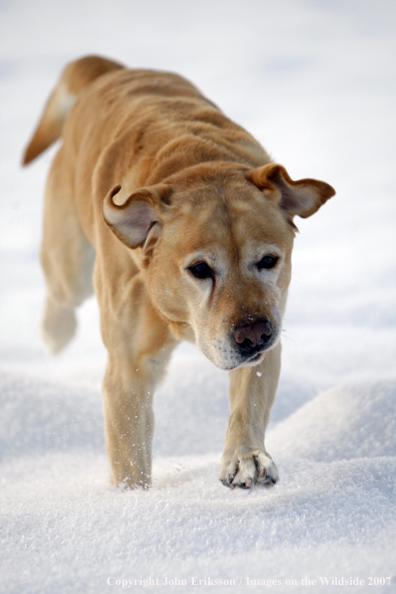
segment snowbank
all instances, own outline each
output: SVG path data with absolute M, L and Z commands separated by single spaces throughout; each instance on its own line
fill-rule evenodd
M 191 456 L 173 456 L 165 443 L 166 456 L 159 450 L 155 458 L 152 490 L 148 492 L 124 492 L 109 486 L 107 461 L 104 450 L 99 393 L 7 375 L 0 378 L 1 408 L 7 412 L 1 428 L 3 458 L 1 483 L 3 568 L 2 575 L 9 592 L 106 592 L 109 587 L 107 579 L 168 578 L 191 581 L 191 577 L 235 580 L 247 587 L 247 578 L 280 580 L 277 591 L 290 591 L 285 580 L 318 579 L 324 576 L 358 576 L 366 582 L 370 576 L 391 576 L 394 566 L 396 440 L 394 431 L 396 382 L 355 385 L 330 390 L 318 396 L 271 430 L 268 435 L 268 446 L 280 468 L 281 480 L 274 488 L 257 488 L 250 492 L 226 490 L 217 479 L 221 453 Z M 205 418 L 198 416 L 196 429 L 206 436 Z M 214 591 L 218 587 L 208 585 L 204 591 Z M 178 586 L 168 585 L 167 590 L 177 590 Z M 198 387 L 205 390 L 205 380 Z

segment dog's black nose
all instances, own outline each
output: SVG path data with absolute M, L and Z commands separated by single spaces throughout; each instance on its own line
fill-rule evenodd
M 247 355 L 259 352 L 264 345 L 268 342 L 272 334 L 271 324 L 266 320 L 262 319 L 243 323 L 234 329 L 233 334 L 234 340 L 238 345 L 239 349 Z

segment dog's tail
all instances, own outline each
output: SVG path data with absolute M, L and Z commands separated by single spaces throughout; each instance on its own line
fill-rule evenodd
M 93 81 L 104 74 L 111 71 L 124 68 L 121 64 L 98 56 L 87 56 L 70 63 L 65 69 L 57 85 L 51 94 L 45 106 L 43 114 L 23 157 L 23 165 L 27 165 L 39 155 L 61 136 L 63 125 L 67 115 L 79 94 Z

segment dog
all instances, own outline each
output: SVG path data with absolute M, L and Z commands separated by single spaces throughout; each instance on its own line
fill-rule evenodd
M 152 395 L 179 340 L 193 341 L 207 358 L 230 375 L 230 412 L 219 478 L 225 486 L 245 488 L 277 482 L 278 471 L 263 442 L 279 379 L 281 347 L 280 338 L 291 271 L 291 256 L 296 227 L 293 220 L 296 215 L 305 218 L 315 213 L 336 192 L 329 184 L 313 179 L 292 180 L 283 166 L 271 162 L 269 155 L 249 133 L 229 119 L 189 81 L 173 73 L 128 69 L 114 61 L 91 55 L 68 64 L 45 107 L 44 112 L 24 155 L 24 165 L 29 163 L 61 136 L 62 143 L 52 165 L 46 187 L 41 260 L 46 279 L 47 295 L 41 332 L 48 350 L 56 354 L 71 340 L 76 328 L 75 309 L 95 290 L 99 304 L 102 336 L 109 355 L 103 384 L 105 435 L 113 483 L 127 488 L 150 487 L 153 428 Z

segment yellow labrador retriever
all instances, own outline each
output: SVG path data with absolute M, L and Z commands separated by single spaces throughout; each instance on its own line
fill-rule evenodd
M 113 483 L 133 487 L 150 486 L 153 425 L 152 403 L 154 391 L 165 370 L 173 348 L 181 340 L 195 341 L 201 351 L 219 368 L 230 371 L 230 413 L 219 479 L 227 486 L 249 488 L 256 484 L 275 483 L 279 472 L 264 446 L 264 435 L 277 387 L 280 368 L 280 337 L 291 270 L 291 255 L 295 230 L 293 216 L 310 217 L 336 192 L 326 183 L 312 179 L 292 180 L 283 166 L 272 163 L 267 153 L 252 136 L 229 119 L 190 83 L 176 74 L 142 70 L 129 70 L 115 62 L 95 56 L 82 58 L 68 65 L 46 105 L 44 113 L 24 156 L 26 165 L 62 135 L 63 141 L 50 170 L 45 197 L 44 233 L 41 254 L 48 292 L 42 325 L 43 336 L 48 349 L 56 354 L 71 340 L 76 328 L 75 308 L 95 290 L 100 306 L 102 335 L 109 354 L 103 387 L 106 440 Z

